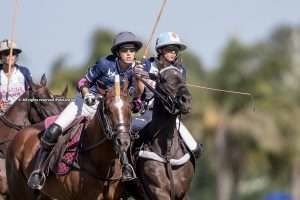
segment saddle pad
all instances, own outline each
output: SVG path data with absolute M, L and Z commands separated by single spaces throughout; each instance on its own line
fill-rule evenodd
M 72 169 L 74 162 L 75 162 L 78 155 L 78 148 L 81 135 L 82 131 L 82 129 L 80 126 L 76 131 L 76 133 L 72 136 L 71 137 L 68 142 L 67 145 L 66 151 L 64 153 L 62 159 L 61 158 L 54 169 L 54 173 L 57 175 L 62 175 L 60 176 L 67 174 Z
M 57 143 L 54 147 L 51 153 L 49 167 L 56 175 L 63 175 L 67 174 L 71 170 L 74 165 L 75 162 L 78 155 L 78 149 L 82 132 L 86 125 L 88 123 L 86 118 L 84 117 L 79 117 L 74 120 L 74 121 L 67 129 L 59 139 Z M 46 128 L 50 126 L 56 120 L 58 116 L 51 116 L 46 119 L 44 123 L 45 127 Z

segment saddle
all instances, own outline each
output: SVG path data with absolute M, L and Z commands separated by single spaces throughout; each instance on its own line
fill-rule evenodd
M 75 119 L 61 136 L 59 137 L 57 142 L 53 148 L 43 166 L 47 166 L 47 169 L 45 169 L 46 175 L 50 171 L 54 173 L 59 176 L 65 175 L 73 169 L 79 169 L 79 164 L 78 166 L 77 159 L 79 150 L 80 138 L 82 137 L 84 130 L 88 123 L 88 119 L 84 117 L 80 117 Z M 53 116 L 46 119 L 44 124 L 46 128 L 52 124 L 58 116 Z

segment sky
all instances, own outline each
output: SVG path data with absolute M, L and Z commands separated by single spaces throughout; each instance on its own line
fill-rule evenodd
M 62 55 L 67 55 L 67 65 L 78 65 L 83 64 L 89 53 L 89 44 L 92 32 L 99 28 L 107 28 L 116 33 L 122 31 L 131 31 L 147 42 L 163 0 L 76 0 L 19 0 L 19 7 L 16 18 L 15 33 L 15 39 L 18 45 L 23 51 L 18 64 L 27 66 L 31 69 L 34 79 L 39 79 L 44 72 L 49 76 L 49 69 L 56 58 Z M 206 67 L 213 67 L 217 65 L 222 49 L 230 37 L 235 36 L 248 44 L 268 37 L 272 30 L 283 24 L 289 24 L 296 25 L 300 24 L 300 0 L 168 0 L 155 34 L 170 31 L 177 32 L 188 46 L 201 60 Z M 14 0 L 0 0 L 0 39 L 11 38 L 12 29 Z

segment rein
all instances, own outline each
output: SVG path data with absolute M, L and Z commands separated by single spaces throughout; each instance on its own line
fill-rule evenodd
M 92 150 L 99 146 L 108 140 L 110 140 L 114 138 L 115 132 L 118 128 L 119 127 L 126 126 L 130 126 L 129 130 L 131 130 L 131 126 L 125 123 L 118 123 L 113 129 L 110 125 L 109 120 L 106 114 L 105 113 L 105 108 L 103 99 L 100 99 L 98 107 L 96 114 L 97 119 L 101 122 L 102 122 L 102 128 L 105 136 L 103 137 L 97 142 L 85 148 L 84 149 L 81 145 L 80 152 L 87 152 Z M 92 172 L 89 170 L 83 168 L 79 168 L 79 169 L 84 171 L 88 173 L 88 174 L 96 179 L 103 181 L 118 181 L 122 180 L 122 175 L 119 177 L 115 178 L 111 177 L 112 178 L 106 177 L 104 177 L 96 175 Z M 109 171 L 107 175 L 109 175 L 111 172 L 111 168 L 113 167 L 109 167 Z
M 18 131 L 19 131 L 27 126 L 23 125 L 18 125 L 12 122 L 6 117 L 3 115 L 1 116 L 0 117 L 0 121 L 4 123 L 3 124 L 10 128 L 12 128 Z
M 131 126 L 125 123 L 118 123 L 113 129 L 110 125 L 109 120 L 106 114 L 105 113 L 104 101 L 101 99 L 100 98 L 99 105 L 96 114 L 98 120 L 102 122 L 102 128 L 104 132 L 105 136 L 102 138 L 97 142 L 96 143 L 89 146 L 81 149 L 81 152 L 86 152 L 91 150 L 102 144 L 107 140 L 109 140 L 113 139 L 115 134 L 113 134 L 117 131 L 118 127 L 127 126 L 129 126 L 129 132 L 131 132 Z M 99 108 L 100 105 L 101 108 Z M 100 109 L 102 110 L 99 110 Z
M 49 116 L 51 115 L 48 111 L 43 108 L 43 106 L 41 106 L 41 102 L 40 104 L 41 99 L 34 95 L 33 91 L 31 90 L 33 89 L 29 89 L 29 99 L 32 99 L 32 101 L 29 101 L 28 107 L 29 107 L 28 113 L 30 113 L 30 107 L 32 107 L 36 110 L 38 115 L 39 115 L 40 119 L 45 119 Z M 30 121 L 33 122 L 35 121 L 29 116 Z
M 158 85 L 157 84 L 156 88 L 153 87 L 149 84 L 143 78 L 139 77 L 138 77 L 149 90 L 154 93 L 155 98 L 156 97 L 162 102 L 166 109 L 169 113 L 174 115 L 178 113 L 178 111 L 176 108 L 177 103 L 177 99 L 171 95 L 170 95 L 162 88 Z M 174 70 L 180 72 L 180 70 L 176 67 L 172 66 L 168 66 L 160 70 L 159 74 L 161 74 L 169 70 Z M 150 75 L 151 79 L 153 78 L 153 75 Z M 155 77 L 154 75 L 154 79 L 157 79 L 156 75 Z
M 112 131 L 110 127 L 108 127 L 107 122 L 107 117 L 104 118 L 106 119 L 103 119 L 104 115 L 99 109 L 97 109 L 96 114 L 97 118 L 104 124 L 103 131 L 104 129 L 105 136 L 102 138 L 97 142 L 96 143 L 84 148 L 81 144 L 80 152 L 86 152 L 90 151 L 94 149 L 98 146 L 104 143 L 107 139 L 112 139 L 107 135 L 111 135 L 109 133 L 109 131 Z M 103 102 L 104 101 L 100 100 L 99 104 L 101 104 L 100 106 L 102 107 L 102 111 L 104 111 Z M 98 113 L 100 112 L 101 114 Z M 99 105 L 98 106 L 99 108 Z
M 106 138 L 110 140 L 114 138 L 115 134 L 119 127 L 129 127 L 129 132 L 131 132 L 131 126 L 132 125 L 121 122 L 117 124 L 113 129 L 111 126 L 109 120 L 106 114 L 105 115 L 105 110 L 104 101 L 102 100 L 100 100 L 101 111 L 97 111 L 97 115 L 98 119 L 102 122 L 103 126 L 104 133 L 106 136 Z

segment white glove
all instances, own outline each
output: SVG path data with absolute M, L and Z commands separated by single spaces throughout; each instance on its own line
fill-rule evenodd
M 96 99 L 95 95 L 91 94 L 93 93 L 88 93 L 84 96 L 84 99 L 85 103 L 89 106 L 91 106 L 95 105 L 96 101 Z

